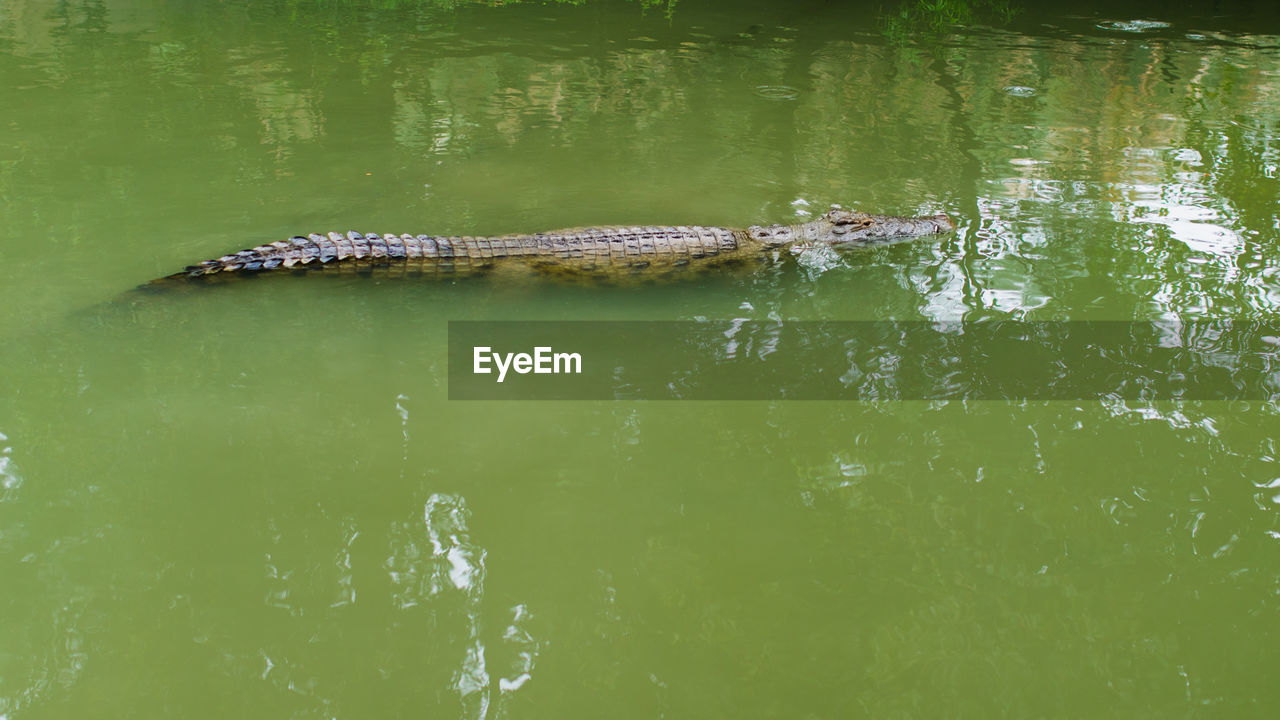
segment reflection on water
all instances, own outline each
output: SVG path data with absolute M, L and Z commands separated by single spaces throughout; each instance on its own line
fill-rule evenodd
M 458 621 L 462 623 L 463 653 L 453 677 L 454 687 L 463 702 L 465 717 L 503 717 L 503 697 L 520 689 L 531 679 L 538 653 L 539 644 L 526 629 L 531 613 L 524 603 L 510 608 L 511 616 L 498 641 L 487 647 L 482 617 L 486 577 L 485 550 L 472 542 L 468 527 L 469 513 L 464 498 L 455 495 L 433 494 L 427 502 L 424 514 L 429 556 L 413 538 L 420 533 L 408 524 L 393 527 L 391 553 L 385 564 L 394 588 L 392 594 L 395 606 L 403 611 L 422 606 L 426 609 L 440 605 L 431 599 L 443 595 L 453 596 L 460 607 Z M 498 673 L 498 695 L 494 695 L 491 668 Z
M 1181 716 L 1207 705 L 1243 717 L 1280 700 L 1257 670 L 1275 665 L 1279 468 L 1269 403 L 1030 402 L 728 403 L 452 403 L 445 401 L 446 320 L 710 320 L 726 356 L 754 358 L 785 377 L 827 372 L 849 384 L 901 382 L 901 363 L 807 367 L 782 339 L 797 320 L 1270 321 L 1280 307 L 1280 42 L 1272 6 L 1233 2 L 1213 16 L 1120 3 L 1059 9 L 979 2 L 967 28 L 942 15 L 965 3 L 901 3 L 877 19 L 876 8 L 822 2 L 677 4 L 646 12 L 634 3 L 520 4 L 237 2 L 189 5 L 15 1 L 0 4 L 0 223 L 0 423 L 0 527 L 0 717 L 229 714 L 256 717 L 495 717 L 814 716 Z M 376 228 L 418 233 L 495 233 L 603 223 L 752 224 L 811 217 L 833 202 L 878 212 L 945 211 L 958 221 L 955 235 L 858 253 L 809 247 L 755 273 L 646 288 L 577 288 L 290 278 L 117 301 L 124 290 L 204 257 L 306 231 Z M 944 378 L 955 351 L 921 346 L 909 354 Z
M 387 223 L 416 232 L 498 232 L 606 222 L 698 222 L 740 224 L 787 219 L 794 198 L 900 212 L 944 208 L 962 222 L 960 241 L 927 265 L 930 275 L 954 277 L 964 288 L 928 287 L 917 310 L 932 318 L 980 312 L 1061 314 L 1049 302 L 1072 294 L 1073 278 L 1106 278 L 1132 297 L 1179 285 L 1186 274 L 1233 276 L 1231 312 L 1274 312 L 1276 298 L 1262 274 L 1275 264 L 1277 178 L 1275 55 L 1239 43 L 1198 42 L 1154 32 L 1169 24 L 1155 19 L 1099 20 L 1099 37 L 1040 35 L 1031 19 L 968 35 L 934 46 L 893 45 L 873 34 L 837 38 L 815 23 L 779 23 L 739 35 L 707 31 L 720 18 L 708 8 L 638 32 L 606 24 L 597 42 L 569 30 L 570 10 L 554 10 L 555 23 L 538 22 L 534 8 L 440 14 L 428 6 L 398 10 L 424 32 L 398 33 L 375 14 L 275 16 L 268 5 L 234 21 L 239 32 L 198 34 L 178 40 L 138 33 L 148 16 L 111 5 L 74 19 L 32 12 L 20 3 L 0 26 L 9 41 L 5 62 L 25 100 L 0 138 L 5 154 L 1 183 L 24 199 L 2 211 L 9 227 L 40 227 L 60 248 L 57 262 L 25 243 L 14 248 L 1 303 L 30 305 L 46 318 L 201 257 L 285 233 Z M 72 99 L 66 116 L 103 115 L 106 125 L 71 124 L 68 143 L 57 141 L 41 109 L 61 95 Z M 1205 298 L 1189 290 L 1182 298 L 1165 292 L 1139 313 L 1203 312 Z M 58 293 L 30 285 L 17 266 L 45 275 L 90 279 L 81 291 Z M 103 235 L 121 204 L 148 209 L 125 238 Z M 93 64 L 93 53 L 146 58 L 129 76 L 110 75 Z M 40 205 L 71 197 L 71 211 L 37 221 Z M 156 104 L 128 102 L 141 91 Z M 807 256 L 819 270 L 835 261 Z M 1100 312 L 1129 316 L 1123 304 Z
M 0 431 L 0 507 L 6 510 L 0 517 L 0 564 L 5 578 L 6 600 L 2 603 L 4 622 L 0 624 L 0 718 L 17 717 L 78 685 L 90 660 L 86 630 L 101 626 L 101 617 L 90 608 L 101 589 L 88 586 L 75 570 L 82 547 L 102 541 L 103 529 L 78 528 L 66 535 L 43 532 L 42 521 L 24 508 L 22 489 L 25 480 L 18 470 L 8 436 Z M 36 585 L 51 592 L 32 596 L 20 590 Z
M 8 437 L 0 431 L 0 445 L 4 445 L 0 452 L 0 502 L 16 499 L 18 490 L 22 485 L 23 480 L 12 458 L 12 447 L 8 446 Z
M 349 694 L 347 679 L 333 676 L 328 638 L 344 634 L 342 628 L 351 623 L 364 625 L 370 611 L 384 618 L 382 627 L 364 627 L 376 647 L 359 674 L 374 671 L 383 679 L 401 682 L 424 670 L 425 678 L 447 678 L 463 718 L 506 717 L 511 696 L 533 680 L 541 644 L 529 628 L 534 617 L 527 603 L 518 603 L 503 611 L 486 609 L 487 551 L 472 539 L 469 508 L 461 495 L 435 493 L 430 496 L 418 521 L 393 522 L 385 538 L 387 556 L 382 564 L 388 584 L 381 583 L 363 571 L 360 545 L 370 542 L 349 517 L 337 521 L 336 554 L 332 568 L 307 564 L 317 553 L 290 541 L 273 520 L 270 530 L 274 551 L 267 554 L 268 608 L 287 611 L 294 629 L 309 636 L 303 647 L 287 641 L 270 642 L 256 649 L 261 678 L 280 691 L 308 699 L 300 706 L 332 714 L 342 707 L 341 697 Z M 446 708 L 453 706 L 429 687 L 394 689 L 403 702 Z M 428 664 L 418 668 L 384 665 L 389 649 L 407 645 Z M 385 601 L 390 613 L 361 607 Z M 364 640 L 347 645 L 345 653 L 367 645 Z M 298 559 L 286 564 L 285 554 Z

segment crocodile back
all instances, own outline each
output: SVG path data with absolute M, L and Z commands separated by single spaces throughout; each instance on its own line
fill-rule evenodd
M 463 272 L 504 260 L 585 269 L 619 267 L 642 268 L 650 264 L 674 264 L 735 253 L 742 248 L 745 233 L 727 228 L 699 226 L 611 226 L 551 231 L 545 233 L 488 237 L 407 235 L 350 232 L 307 235 L 246 249 L 193 265 L 172 277 L 196 278 L 223 273 L 252 273 L 282 269 L 402 265 L 419 267 L 432 272 Z

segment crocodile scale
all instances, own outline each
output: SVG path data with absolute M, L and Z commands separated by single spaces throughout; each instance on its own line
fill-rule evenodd
M 409 261 L 426 261 L 439 266 L 485 265 L 498 258 L 521 258 L 586 261 L 594 265 L 635 265 L 649 259 L 697 259 L 737 250 L 742 243 L 744 232 L 716 227 L 688 226 L 637 226 L 633 227 L 602 227 L 570 232 L 489 237 L 408 235 L 348 232 L 300 236 L 255 247 L 190 266 L 182 273 L 189 277 L 199 277 L 224 272 L 248 272 L 355 261 L 367 261 L 384 264 Z

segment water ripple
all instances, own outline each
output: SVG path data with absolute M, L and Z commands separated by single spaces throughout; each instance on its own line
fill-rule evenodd
M 766 99 L 780 101 L 786 101 L 798 99 L 800 93 L 798 89 L 783 85 L 758 85 L 754 90 L 755 94 Z
M 1144 33 L 1167 28 L 1172 24 L 1163 21 L 1139 19 L 1127 21 L 1110 20 L 1099 23 L 1095 26 L 1101 29 L 1133 33 Z
M 1032 87 L 1019 85 L 1011 85 L 1003 87 L 1003 92 L 1014 97 L 1034 97 L 1037 93 L 1036 89 Z

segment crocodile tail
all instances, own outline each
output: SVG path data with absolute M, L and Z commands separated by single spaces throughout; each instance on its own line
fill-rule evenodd
M 349 233 L 346 237 L 333 232 L 327 235 L 313 234 L 306 236 L 295 236 L 286 241 L 280 241 L 247 249 L 189 266 L 175 276 L 197 278 L 225 272 L 251 273 L 315 262 L 326 263 L 349 256 L 351 244 L 354 238 L 361 236 L 357 233 Z M 342 247 L 348 248 L 344 253 Z
M 411 254 L 416 257 L 421 254 L 421 242 L 409 236 L 363 234 L 352 231 L 345 234 L 331 232 L 326 235 L 314 234 L 293 237 L 288 240 L 258 246 L 189 266 L 172 277 L 198 278 L 226 272 L 247 273 L 315 264 L 320 265 L 352 258 L 358 259 L 403 258 Z
M 197 278 L 225 272 L 254 272 L 273 269 L 282 265 L 293 248 L 293 241 L 301 239 L 294 238 L 289 241 L 254 247 L 189 266 L 174 276 L 179 277 Z
M 137 289 L 142 290 L 158 290 L 174 286 L 177 281 L 207 278 L 224 273 L 247 274 L 268 270 L 281 266 L 284 262 L 290 243 L 279 242 L 247 249 L 191 265 L 178 272 L 157 279 Z

